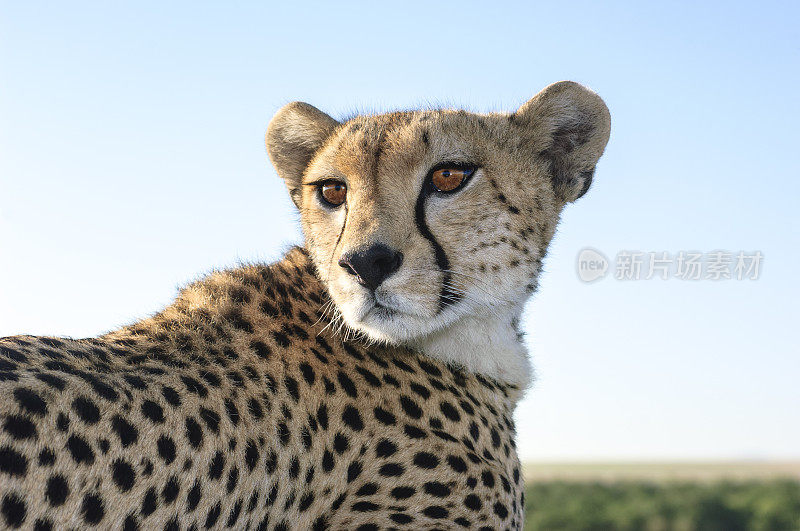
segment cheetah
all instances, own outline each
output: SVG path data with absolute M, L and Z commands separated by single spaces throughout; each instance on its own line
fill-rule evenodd
M 182 289 L 172 304 L 150 317 L 92 339 L 20 336 L 0 339 L 0 519 L 8 529 L 198 529 L 522 529 L 524 511 L 523 481 L 515 448 L 513 410 L 529 383 L 530 366 L 518 325 L 524 304 L 534 290 L 562 208 L 586 193 L 609 136 L 610 116 L 601 98 L 577 83 L 562 82 L 549 86 L 513 113 L 472 114 L 461 110 L 431 110 L 359 116 L 339 122 L 306 103 L 292 103 L 281 109 L 267 126 L 267 152 L 300 213 L 305 245 L 291 249 L 280 262 L 217 271 Z

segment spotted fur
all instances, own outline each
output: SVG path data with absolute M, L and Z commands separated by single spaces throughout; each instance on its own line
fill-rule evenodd
M 41 530 L 86 528 L 190 530 L 209 529 L 521 529 L 523 521 L 523 485 L 515 447 L 512 413 L 524 386 L 410 341 L 366 341 L 340 329 L 329 308 L 340 308 L 326 261 L 332 249 L 326 241 L 351 242 L 357 237 L 342 226 L 325 232 L 306 202 L 313 192 L 286 182 L 302 211 L 308 249 L 294 248 L 280 262 L 214 273 L 182 290 L 174 303 L 156 315 L 97 338 L 77 339 L 20 336 L 0 339 L 0 517 L 4 527 Z M 334 129 L 340 145 L 360 146 L 371 179 L 401 166 L 403 142 L 395 133 L 412 125 L 420 146 L 444 143 L 452 116 L 481 131 L 480 118 L 460 113 L 420 115 L 412 113 L 323 125 L 300 136 L 282 135 L 286 146 L 302 141 L 294 152 L 269 151 L 285 179 L 293 163 L 305 179 L 311 167 L 296 161 L 297 155 L 321 164 L 320 141 L 330 148 Z M 491 277 L 498 258 L 480 258 L 480 243 L 519 251 L 517 268 L 527 271 L 521 290 L 533 280 L 542 256 L 521 251 L 526 241 L 547 241 L 549 226 L 541 227 L 528 202 L 511 189 L 508 180 L 486 166 L 481 187 L 470 193 L 490 195 L 481 204 L 497 204 L 508 213 L 498 224 L 517 234 L 496 245 L 498 220 L 483 219 L 484 240 L 462 241 L 477 258 L 473 267 Z M 515 149 L 529 143 L 551 177 L 550 194 L 535 195 L 543 210 L 556 209 L 557 199 L 587 185 L 570 168 L 568 140 L 545 148 L 528 138 Z M 459 257 L 442 228 L 447 219 L 459 231 L 464 225 L 423 205 L 424 222 L 430 233 L 409 239 L 427 242 L 428 259 L 436 261 L 433 238 L 455 267 Z M 412 213 L 393 220 L 405 234 L 419 232 L 418 189 L 412 202 L 397 199 L 397 208 L 412 205 Z M 355 201 L 349 208 L 360 228 L 383 226 L 388 220 L 356 215 L 364 208 L 373 216 L 396 215 Z M 528 117 L 502 117 L 510 131 L 527 126 L 513 124 Z M 437 305 L 441 295 L 441 278 L 429 298 Z M 375 131 L 368 150 L 359 130 Z

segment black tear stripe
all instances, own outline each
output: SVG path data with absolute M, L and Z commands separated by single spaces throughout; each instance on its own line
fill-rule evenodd
M 328 275 L 330 279 L 331 274 L 331 270 L 334 262 L 337 249 L 342 237 L 348 220 L 349 210 L 347 202 L 344 203 L 345 213 L 345 219 L 339 234 L 335 243 L 329 263 Z
M 427 177 L 417 199 L 415 207 L 415 222 L 418 229 L 422 236 L 430 242 L 433 248 L 438 268 L 443 272 L 442 287 L 439 298 L 439 312 L 443 311 L 448 305 L 454 305 L 462 299 L 461 295 L 450 288 L 451 277 L 449 260 L 444 250 L 435 238 L 426 224 L 424 207 L 426 200 L 431 194 Z

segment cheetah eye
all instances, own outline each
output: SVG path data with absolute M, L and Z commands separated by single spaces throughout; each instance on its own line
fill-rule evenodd
M 476 168 L 471 166 L 444 166 L 433 170 L 430 177 L 432 185 L 436 191 L 444 193 L 450 193 L 459 189 L 462 185 L 466 183 L 476 170 Z
M 332 206 L 338 206 L 344 203 L 346 198 L 347 188 L 344 182 L 333 180 L 326 180 L 319 185 L 319 193 L 324 202 Z

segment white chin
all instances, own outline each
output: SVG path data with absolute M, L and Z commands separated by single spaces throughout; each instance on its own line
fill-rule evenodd
M 394 344 L 402 344 L 426 335 L 437 329 L 437 318 L 424 318 L 382 306 L 370 305 L 358 312 L 342 311 L 345 322 L 352 328 L 363 333 L 372 340 Z M 358 315 L 358 318 L 353 318 L 353 314 Z

